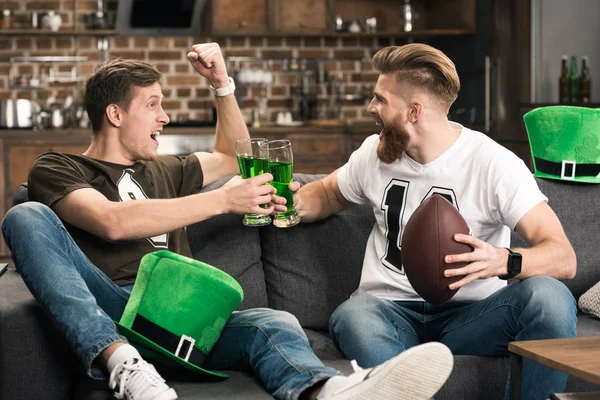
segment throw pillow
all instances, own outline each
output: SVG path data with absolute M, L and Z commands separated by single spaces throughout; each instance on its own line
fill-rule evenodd
M 579 307 L 582 311 L 593 315 L 600 318 L 600 281 L 591 288 L 580 297 L 578 303 Z

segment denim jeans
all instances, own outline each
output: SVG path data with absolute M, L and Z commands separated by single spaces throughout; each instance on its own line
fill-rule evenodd
M 78 359 L 82 362 L 89 376 L 98 379 L 105 378 L 105 372 L 96 359 L 106 347 L 117 342 L 127 342 L 126 338 L 120 335 L 113 320 L 119 320 L 123 312 L 133 285 L 119 287 L 89 261 L 73 240 L 61 221 L 51 209 L 40 203 L 28 202 L 10 208 L 2 223 L 2 233 L 12 253 L 13 260 L 23 279 L 34 297 L 63 333 Z M 325 367 L 311 349 L 307 338 L 295 317 L 288 313 L 269 309 L 253 309 L 233 313 L 202 367 L 213 370 L 244 369 L 254 371 L 261 379 L 267 390 L 278 399 L 297 399 L 304 390 L 339 373 L 334 369 Z
M 576 302 L 566 286 L 557 280 L 546 276 L 536 276 L 511 284 L 483 300 L 475 302 L 448 302 L 437 307 L 425 302 L 392 301 L 363 294 L 353 296 L 337 308 L 330 319 L 330 332 L 335 342 L 347 358 L 356 359 L 360 367 L 371 367 L 395 356 L 403 351 L 420 343 L 430 341 L 438 341 L 447 345 L 455 355 L 508 356 L 508 343 L 512 341 L 576 337 Z M 522 398 L 530 400 L 545 399 L 552 393 L 564 391 L 567 375 L 524 358 Z M 506 384 L 505 399 L 509 393 L 509 383 Z

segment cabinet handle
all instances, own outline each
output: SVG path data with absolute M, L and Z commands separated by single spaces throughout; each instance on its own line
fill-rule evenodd
M 238 25 L 239 25 L 240 28 L 243 28 L 247 26 L 247 21 L 243 20 L 245 21 L 240 21 Z

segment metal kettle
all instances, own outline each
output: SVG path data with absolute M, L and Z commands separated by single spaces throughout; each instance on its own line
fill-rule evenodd
M 40 106 L 34 101 L 26 99 L 2 99 L 0 102 L 0 128 L 39 128 L 39 122 Z

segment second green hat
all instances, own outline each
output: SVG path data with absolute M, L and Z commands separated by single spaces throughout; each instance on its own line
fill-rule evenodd
M 534 109 L 523 116 L 528 135 L 532 155 L 535 177 L 591 183 L 600 183 L 600 110 L 590 108 L 570 106 L 550 106 Z

